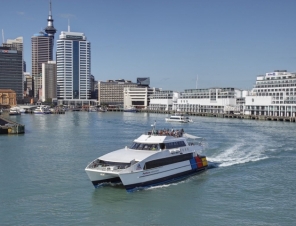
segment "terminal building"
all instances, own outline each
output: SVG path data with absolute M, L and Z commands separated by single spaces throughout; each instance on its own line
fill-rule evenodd
M 0 110 L 3 107 L 11 107 L 17 105 L 17 95 L 15 91 L 11 89 L 0 89 Z
M 176 103 L 179 96 L 179 93 L 171 90 L 159 90 L 154 92 L 154 94 L 150 96 L 150 102 L 149 109 L 152 110 L 169 111 L 173 110 L 173 104 Z
M 206 89 L 187 89 L 183 92 L 180 93 L 171 91 L 160 91 L 151 96 L 151 100 L 149 109 L 154 110 L 159 110 L 183 112 L 206 113 L 242 113 L 244 104 L 244 98 L 247 94 L 247 91 L 243 91 L 235 88 L 210 88 Z
M 240 106 L 237 100 L 243 97 L 244 94 L 243 91 L 235 88 L 209 88 L 207 89 L 188 89 L 184 92 L 180 93 L 180 96 L 177 101 L 173 108 L 175 110 L 183 112 L 188 112 L 209 113 L 239 113 L 243 106 Z
M 261 75 L 257 77 L 256 83 L 249 96 L 246 96 L 245 101 L 244 114 L 249 115 L 260 115 L 273 116 L 292 117 L 296 117 L 296 73 L 291 73 L 284 70 L 275 70 L 274 72 L 266 73 L 265 75 Z

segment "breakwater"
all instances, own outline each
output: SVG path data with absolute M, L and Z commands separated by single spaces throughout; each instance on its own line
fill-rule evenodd
M 25 126 L 7 119 L 0 116 L 0 134 L 21 134 L 25 133 Z

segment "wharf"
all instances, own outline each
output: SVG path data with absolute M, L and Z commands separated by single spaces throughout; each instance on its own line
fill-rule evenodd
M 209 117 L 228 118 L 243 119 L 256 120 L 275 121 L 295 122 L 296 122 L 296 117 L 275 116 L 259 115 L 246 115 L 240 114 L 214 113 L 207 113 L 189 112 L 179 112 L 177 113 L 183 114 L 185 114 L 189 116 L 196 116 Z M 177 112 L 172 111 L 156 110 L 143 110 L 145 109 L 141 110 L 138 112 L 148 113 L 152 113 L 169 114 L 173 114 Z
M 65 111 L 63 110 L 56 110 L 54 111 L 53 111 L 49 114 L 65 114 Z M 34 110 L 28 109 L 25 111 L 25 114 L 34 114 Z
M 7 119 L 0 116 L 0 134 L 21 134 L 25 133 L 25 126 L 20 124 Z

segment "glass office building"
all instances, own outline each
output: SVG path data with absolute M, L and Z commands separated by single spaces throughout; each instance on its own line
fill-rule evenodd
M 91 91 L 90 83 L 91 71 L 91 59 L 90 42 L 86 40 L 84 33 L 74 32 L 67 31 L 69 32 L 62 31 L 57 42 L 57 52 L 56 56 L 57 70 L 57 98 L 61 100 L 83 100 L 90 99 Z
M 15 91 L 17 101 L 20 102 L 23 98 L 23 60 L 22 51 L 18 50 L 14 47 L 0 47 L 0 89 L 10 89 L 14 91 Z

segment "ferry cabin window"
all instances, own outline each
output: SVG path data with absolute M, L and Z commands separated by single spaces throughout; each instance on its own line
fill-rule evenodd
M 112 166 L 116 166 L 120 169 L 124 169 L 130 167 L 131 164 L 129 163 L 115 162 L 111 162 L 107 161 L 99 160 L 99 165 L 101 165 L 103 167 Z
M 133 143 L 130 148 L 130 149 L 141 150 L 159 150 L 159 145 L 157 144 L 147 144 L 137 143 Z
M 189 154 L 176 155 L 178 156 L 171 157 L 160 159 L 155 160 L 147 162 L 146 163 L 144 167 L 145 170 L 154 168 L 167 165 L 184 161 L 189 160 L 193 158 L 193 154 L 191 153 L 187 153 Z
M 177 142 L 165 143 L 165 147 L 166 149 L 170 149 L 182 147 L 186 146 L 185 142 L 183 141 L 175 141 Z

